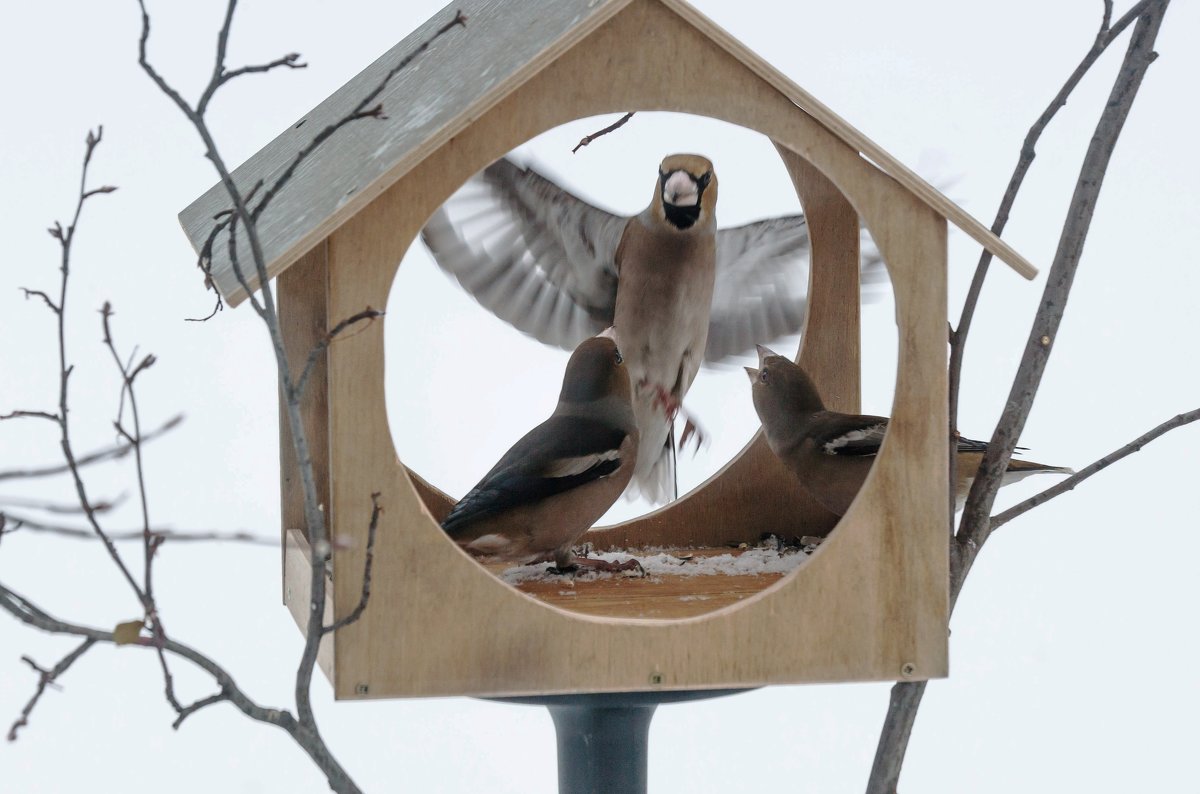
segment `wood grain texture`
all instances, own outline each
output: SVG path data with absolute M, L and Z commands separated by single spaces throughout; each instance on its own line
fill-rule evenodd
M 421 162 L 552 61 L 626 6 L 630 0 L 465 0 L 446 7 L 234 171 L 235 182 L 245 190 L 262 179 L 269 185 L 321 128 L 344 116 L 391 68 L 461 9 L 469 17 L 467 27 L 437 42 L 418 61 L 397 76 L 380 97 L 388 119 L 359 121 L 338 132 L 337 141 L 304 164 L 258 223 L 269 273 L 274 277 Z M 1036 276 L 1036 269 L 1005 242 L 838 115 L 682 0 L 659 0 L 667 8 L 841 140 L 866 157 L 1026 278 Z M 229 200 L 218 183 L 180 213 L 180 221 L 197 251 L 207 238 L 215 215 L 228 208 Z M 232 306 L 246 297 L 231 269 L 224 232 L 213 247 L 212 271 L 217 288 Z M 607 56 L 599 62 L 629 69 L 641 59 L 635 51 L 630 59 Z M 644 42 L 649 35 L 657 47 L 658 32 L 637 31 L 635 42 Z
M 284 345 L 296 377 L 302 371 L 310 351 L 326 336 L 329 326 L 327 311 L 328 284 L 326 258 L 326 245 L 323 240 L 277 279 L 277 303 Z M 301 402 L 301 411 L 320 504 L 325 505 L 328 519 L 329 493 L 329 463 L 328 426 L 329 406 L 326 356 L 322 355 L 313 370 Z M 280 393 L 280 415 L 281 545 L 286 544 L 286 535 L 291 529 L 307 530 L 304 508 L 304 494 L 283 398 Z M 283 586 L 287 587 L 287 567 L 285 563 Z
M 332 680 L 338 698 L 475 694 L 492 695 L 752 686 L 779 683 L 939 677 L 947 671 L 947 567 L 945 426 L 946 220 L 798 107 L 791 99 L 657 0 L 635 0 L 420 163 L 329 236 L 329 322 L 385 301 L 400 261 L 429 214 L 473 173 L 532 136 L 571 119 L 632 109 L 695 112 L 750 127 L 777 141 L 814 219 L 813 294 L 823 302 L 854 292 L 845 245 L 857 245 L 857 230 L 847 203 L 869 228 L 889 267 L 894 286 L 899 340 L 897 385 L 891 430 L 864 489 L 834 532 L 801 571 L 723 610 L 675 620 L 598 617 L 558 609 L 500 582 L 447 539 L 435 520 L 449 501 L 415 482 L 396 458 L 384 403 L 382 322 L 340 341 L 328 352 L 333 533 L 348 543 L 334 552 L 334 613 L 340 618 L 357 604 L 372 491 L 383 494 L 372 601 L 361 620 L 336 634 Z M 772 520 L 809 535 L 796 501 L 797 484 L 758 440 L 700 491 L 630 525 L 685 534 L 699 543 Z M 842 317 L 835 305 L 813 311 L 801 355 L 840 406 L 856 407 L 858 374 L 848 378 L 843 356 L 857 357 L 857 317 Z M 627 68 L 603 71 L 597 63 L 622 62 Z M 409 373 L 413 388 L 424 388 L 420 373 Z M 645 31 L 653 31 L 655 47 L 644 47 Z M 738 510 L 760 510 L 748 521 Z

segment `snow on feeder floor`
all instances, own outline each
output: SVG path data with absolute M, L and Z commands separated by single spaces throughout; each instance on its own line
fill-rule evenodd
M 645 573 L 615 573 L 585 569 L 566 574 L 551 573 L 546 563 L 514 566 L 506 562 L 480 560 L 489 571 L 520 591 L 560 608 L 592 615 L 661 619 L 693 617 L 730 606 L 771 586 L 804 563 L 815 546 L 802 547 L 780 543 L 773 537 L 754 547 L 741 544 L 733 548 L 658 549 L 654 548 L 588 554 L 591 558 L 620 562 L 636 557 Z

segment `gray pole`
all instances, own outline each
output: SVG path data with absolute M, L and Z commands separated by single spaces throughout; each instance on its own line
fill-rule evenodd
M 746 690 L 714 690 L 710 691 L 609 693 L 496 699 L 505 702 L 547 706 L 555 725 L 557 742 L 559 794 L 646 794 L 648 777 L 648 738 L 651 719 L 659 704 L 703 699 L 733 694 Z

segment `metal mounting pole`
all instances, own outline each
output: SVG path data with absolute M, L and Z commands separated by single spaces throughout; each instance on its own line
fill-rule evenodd
M 734 694 L 747 690 L 707 690 L 703 691 L 611 693 L 509 698 L 496 698 L 503 702 L 547 706 L 555 725 L 557 742 L 559 794 L 646 794 L 648 777 L 648 737 L 651 720 L 658 704 L 697 700 Z

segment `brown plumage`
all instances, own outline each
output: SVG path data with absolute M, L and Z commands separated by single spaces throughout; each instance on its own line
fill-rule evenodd
M 759 368 L 745 368 L 752 383 L 753 401 L 770 447 L 815 498 L 834 514 L 843 515 L 857 494 L 869 471 L 887 430 L 888 418 L 868 415 L 852 415 L 826 410 L 814 384 L 801 366 L 759 345 Z M 960 437 L 958 441 L 957 480 L 955 487 L 957 509 L 962 507 L 987 447 L 986 443 Z M 1015 459 L 1010 462 L 1001 484 L 1007 485 L 1033 474 L 1046 473 L 1073 473 L 1071 469 Z
M 622 570 L 638 566 L 634 560 L 620 566 L 599 560 L 573 560 L 572 547 L 624 491 L 633 471 L 639 437 L 630 403 L 631 388 L 628 373 L 613 338 L 602 336 L 586 340 L 573 352 L 566 369 L 558 403 L 551 416 L 520 439 L 464 498 L 458 502 L 441 525 L 451 538 L 469 552 L 520 562 L 552 560 L 559 569 L 570 568 L 574 562 L 602 568 Z
M 633 408 L 642 440 L 635 472 L 638 489 L 653 502 L 674 497 L 674 475 L 670 445 L 672 422 L 698 371 L 706 345 L 715 278 L 717 181 L 709 161 L 699 155 L 668 156 L 661 164 L 655 192 L 648 207 L 628 222 L 615 255 L 618 276 L 614 323 L 621 337 L 633 388 Z

